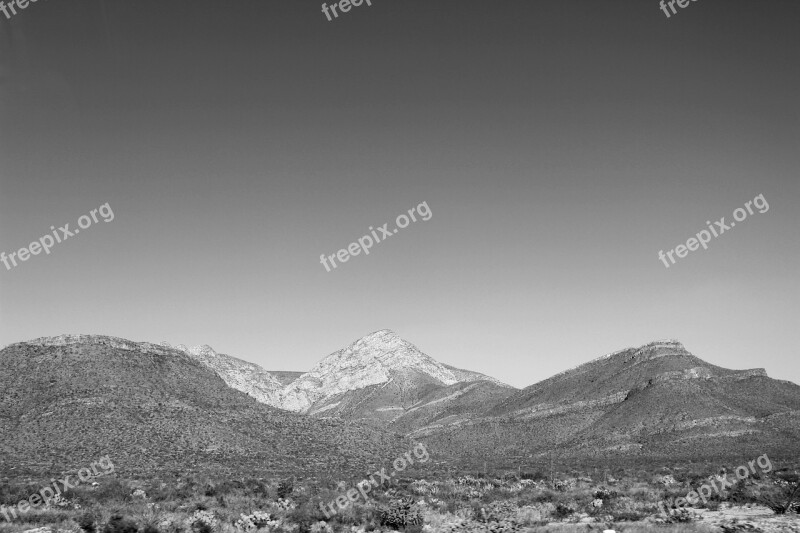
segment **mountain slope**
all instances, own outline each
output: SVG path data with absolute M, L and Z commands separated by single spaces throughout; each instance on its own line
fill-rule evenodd
M 108 453 L 119 471 L 138 474 L 157 471 L 286 472 L 361 469 L 397 456 L 409 446 L 394 434 L 359 425 L 331 420 L 320 420 L 277 410 L 231 388 L 214 372 L 179 349 L 109 337 L 84 335 L 47 338 L 10 345 L 0 351 L 0 430 L 0 471 L 8 472 L 10 468 L 55 472 L 81 467 Z
M 258 365 L 228 355 L 216 353 L 210 346 L 206 345 L 190 348 L 180 345 L 174 348 L 183 351 L 215 372 L 231 387 L 250 395 L 260 402 L 280 408 L 280 395 L 284 385 L 278 378 Z M 162 346 L 173 348 L 167 343 L 163 341 Z
M 563 456 L 588 457 L 617 457 L 621 455 L 660 458 L 730 455 L 736 453 L 764 453 L 771 449 L 785 452 L 794 448 L 800 433 L 800 387 L 792 383 L 770 379 L 762 369 L 735 371 L 711 365 L 694 356 L 676 341 L 661 341 L 607 355 L 516 392 L 490 408 L 482 418 L 458 421 L 449 426 L 431 425 L 417 429 L 410 435 L 429 438 L 431 442 L 449 449 L 456 455 L 519 457 L 547 453 L 556 448 Z

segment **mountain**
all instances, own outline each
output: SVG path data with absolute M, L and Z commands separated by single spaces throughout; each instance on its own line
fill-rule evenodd
M 165 342 L 160 345 L 182 351 L 215 372 L 231 387 L 246 393 L 260 402 L 279 408 L 322 418 L 330 418 L 392 425 L 392 429 L 403 433 L 417 428 L 419 424 L 446 423 L 479 415 L 490 405 L 507 397 L 515 389 L 489 376 L 440 363 L 389 330 L 379 330 L 324 358 L 310 372 L 268 372 L 259 366 L 215 351 L 207 345 L 189 348 L 183 345 L 172 346 Z
M 218 471 L 223 473 L 284 472 L 362 471 L 367 465 L 379 464 L 409 449 L 409 444 L 396 434 L 363 425 L 308 417 L 270 407 L 228 386 L 218 374 L 195 358 L 220 358 L 206 350 L 191 356 L 181 349 L 103 336 L 67 335 L 11 344 L 0 351 L 0 472 L 56 472 L 80 468 L 108 453 L 118 471 L 140 475 L 156 472 Z
M 471 391 L 490 389 L 508 394 L 514 389 L 488 376 L 447 366 L 435 360 L 390 330 L 381 330 L 370 334 L 327 356 L 310 371 L 290 383 L 282 392 L 282 405 L 287 408 L 317 416 L 336 417 L 351 420 L 369 420 L 382 423 L 391 423 L 412 409 L 419 409 L 427 402 L 443 403 L 456 391 L 453 386 L 461 389 L 457 396 L 470 395 Z M 468 383 L 481 384 L 475 387 L 461 387 Z M 462 402 L 463 407 L 469 402 Z
M 258 401 L 276 407 L 281 407 L 280 395 L 285 384 L 271 373 L 266 371 L 258 365 L 228 355 L 216 353 L 210 346 L 206 345 L 190 348 L 180 345 L 173 347 L 162 341 L 162 346 L 181 350 L 218 374 L 225 382 L 229 386 L 250 395 Z
M 76 468 L 108 453 L 120 471 L 143 473 L 165 471 L 218 471 L 222 473 L 360 471 L 368 464 L 376 465 L 409 449 L 409 438 L 422 440 L 442 459 L 477 464 L 487 461 L 506 467 L 546 461 L 551 454 L 568 463 L 683 460 L 754 457 L 768 452 L 772 459 L 796 453 L 800 429 L 800 386 L 768 377 L 763 369 L 731 370 L 712 365 L 691 354 L 677 340 L 660 341 L 608 354 L 518 391 L 485 375 L 442 364 L 387 329 L 366 336 L 321 360 L 310 372 L 271 373 L 254 364 L 215 351 L 207 346 L 185 348 L 92 335 L 63 335 L 14 344 L 0 349 L 0 471 L 56 472 Z
M 763 369 L 731 370 L 712 365 L 691 354 L 677 341 L 667 340 L 615 352 L 561 373 L 509 395 L 489 408 L 482 416 L 445 425 L 433 424 L 409 432 L 411 436 L 428 439 L 430 444 L 457 456 L 479 458 L 534 458 L 555 450 L 563 457 L 598 458 L 620 457 L 657 459 L 672 458 L 722 457 L 740 454 L 795 453 L 800 432 L 800 387 L 792 382 L 770 379 Z

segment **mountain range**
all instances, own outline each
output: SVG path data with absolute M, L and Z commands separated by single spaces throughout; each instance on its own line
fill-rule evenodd
M 132 469 L 202 468 L 210 464 L 223 471 L 259 469 L 286 472 L 358 469 L 396 457 L 413 440 L 426 441 L 433 456 L 448 463 L 489 461 L 502 468 L 539 461 L 556 451 L 561 459 L 602 462 L 631 459 L 651 461 L 705 457 L 796 454 L 800 425 L 800 386 L 768 377 L 763 369 L 731 370 L 708 364 L 671 339 L 609 354 L 519 390 L 483 374 L 442 364 L 390 331 L 381 329 L 325 357 L 310 372 L 273 372 L 205 346 L 190 348 L 93 335 L 62 335 L 13 344 L 0 351 L 0 424 L 0 466 L 40 469 L 112 453 Z

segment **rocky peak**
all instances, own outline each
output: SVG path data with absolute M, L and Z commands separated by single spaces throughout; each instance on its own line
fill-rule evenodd
M 422 352 L 417 347 L 401 338 L 391 330 L 383 329 L 364 336 L 342 349 L 327 356 L 311 370 L 286 387 L 283 394 L 283 403 L 287 409 L 302 411 L 307 410 L 312 404 L 320 399 L 344 392 L 389 382 L 397 371 L 411 371 L 427 375 L 445 385 L 451 385 L 459 381 L 452 371 Z

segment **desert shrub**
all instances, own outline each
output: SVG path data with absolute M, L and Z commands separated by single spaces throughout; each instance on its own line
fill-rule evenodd
M 505 520 L 509 520 L 517 515 L 519 508 L 513 502 L 507 501 L 495 501 L 485 506 L 478 505 L 473 507 L 473 519 L 482 522 L 499 522 Z
M 602 486 L 593 492 L 593 497 L 596 499 L 601 499 L 605 505 L 606 504 L 615 498 L 619 496 L 618 492 L 607 488 Z
M 293 481 L 290 479 L 279 482 L 277 489 L 277 494 L 279 499 L 285 499 L 289 497 L 292 493 L 294 489 Z
M 276 522 L 276 519 L 268 513 L 256 511 L 253 514 L 247 515 L 242 514 L 240 519 L 235 522 L 236 529 L 243 531 L 251 531 L 264 528 Z
M 380 510 L 380 525 L 391 527 L 395 529 L 404 528 L 408 526 L 419 525 L 423 523 L 423 519 L 421 511 L 411 498 L 406 498 L 399 500 L 392 501 L 388 506 L 382 506 Z
M 665 518 L 665 522 L 670 524 L 679 523 L 687 523 L 691 522 L 695 520 L 696 516 L 693 512 L 688 509 L 684 508 L 680 508 L 676 509 L 670 509 L 668 513 Z
M 557 493 L 549 489 L 546 489 L 533 495 L 531 502 L 534 503 L 553 502 L 561 495 L 557 495 Z
M 132 487 L 126 482 L 115 478 L 109 478 L 103 480 L 97 488 L 91 494 L 91 500 L 96 503 L 119 502 L 125 502 L 131 500 Z
M 250 479 L 246 484 L 246 490 L 253 495 L 258 496 L 265 498 L 269 497 L 270 490 L 270 486 L 266 481 L 259 479 Z
M 553 504 L 547 503 L 542 504 L 528 505 L 519 508 L 516 513 L 513 521 L 525 526 L 534 526 L 543 525 L 547 523 L 550 516 L 554 513 L 555 507 Z
M 570 507 L 566 505 L 560 503 L 557 504 L 554 512 L 554 516 L 558 519 L 564 519 L 572 515 L 575 511 Z
M 191 531 L 195 533 L 212 533 L 218 524 L 218 521 L 213 512 L 202 509 L 198 509 L 186 520 L 186 524 Z
M 754 501 L 747 493 L 745 482 L 747 480 L 743 479 L 738 481 L 729 489 L 727 499 L 730 503 L 738 505 Z
M 138 528 L 134 522 L 125 518 L 121 515 L 115 513 L 103 529 L 103 533 L 137 533 Z
M 39 490 L 39 487 L 35 486 L 28 486 L 20 484 L 4 484 L 0 486 L 0 505 L 5 505 L 11 507 L 15 507 L 19 501 L 26 500 L 30 497 L 31 494 Z
M 796 481 L 788 481 L 780 479 L 775 481 L 775 487 L 770 491 L 766 491 L 759 496 L 758 501 L 769 508 L 777 514 L 785 514 L 793 510 L 797 511 L 798 505 L 795 501 L 800 502 L 800 484 Z
M 86 511 L 78 518 L 77 522 L 81 530 L 87 533 L 96 533 L 96 520 L 94 515 L 90 512 Z

